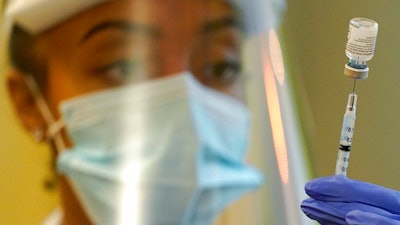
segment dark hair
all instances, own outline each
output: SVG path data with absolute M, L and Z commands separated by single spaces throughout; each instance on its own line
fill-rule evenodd
M 13 67 L 21 72 L 25 74 L 31 74 L 36 80 L 40 86 L 45 85 L 46 67 L 46 63 L 43 56 L 40 55 L 37 50 L 38 40 L 39 36 L 34 36 L 25 31 L 24 29 L 17 25 L 14 25 L 12 29 L 10 37 L 9 46 L 9 55 L 10 61 Z

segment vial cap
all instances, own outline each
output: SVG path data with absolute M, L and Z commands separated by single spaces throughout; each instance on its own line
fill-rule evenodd
M 344 71 L 344 75 L 345 75 L 354 79 L 365 79 L 368 77 L 368 73 L 369 69 L 366 65 L 365 67 L 361 69 L 352 67 L 349 63 L 345 65 Z

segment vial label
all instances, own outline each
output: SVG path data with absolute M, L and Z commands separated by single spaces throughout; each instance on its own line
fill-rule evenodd
M 351 19 L 348 34 L 348 41 L 346 45 L 346 55 L 352 60 L 357 62 L 357 64 L 365 64 L 365 62 L 369 60 L 373 57 L 378 29 L 378 25 L 375 21 L 361 18 Z

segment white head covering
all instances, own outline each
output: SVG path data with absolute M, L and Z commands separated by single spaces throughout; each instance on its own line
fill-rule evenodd
M 32 34 L 37 34 L 87 9 L 96 5 L 111 0 L 11 0 L 7 8 L 5 14 L 6 24 L 7 22 L 9 27 L 15 24 L 22 26 L 27 31 Z M 244 20 L 246 33 L 254 34 L 260 31 L 265 30 L 271 26 L 277 25 L 281 13 L 285 7 L 285 0 L 228 0 L 236 5 L 242 13 Z
M 6 9 L 5 15 L 6 21 L 10 25 L 18 24 L 31 34 L 37 34 L 77 14 L 82 11 L 98 4 L 110 0 L 12 0 Z
M 0 20 L 2 24 L 0 34 L 0 53 L 6 52 L 7 47 L 13 25 L 17 24 L 32 35 L 37 34 L 56 25 L 69 18 L 85 10 L 98 4 L 109 0 L 9 0 L 4 13 L 4 17 Z M 8 55 L 0 59 L 0 63 L 8 65 Z

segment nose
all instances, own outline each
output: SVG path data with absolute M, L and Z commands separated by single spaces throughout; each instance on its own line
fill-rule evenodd
M 188 41 L 183 40 L 181 38 L 179 39 L 171 40 L 161 46 L 159 53 L 160 66 L 160 70 L 159 72 L 161 76 L 169 76 L 169 75 L 184 71 L 188 71 L 190 69 L 189 66 L 191 54 L 191 46 Z

